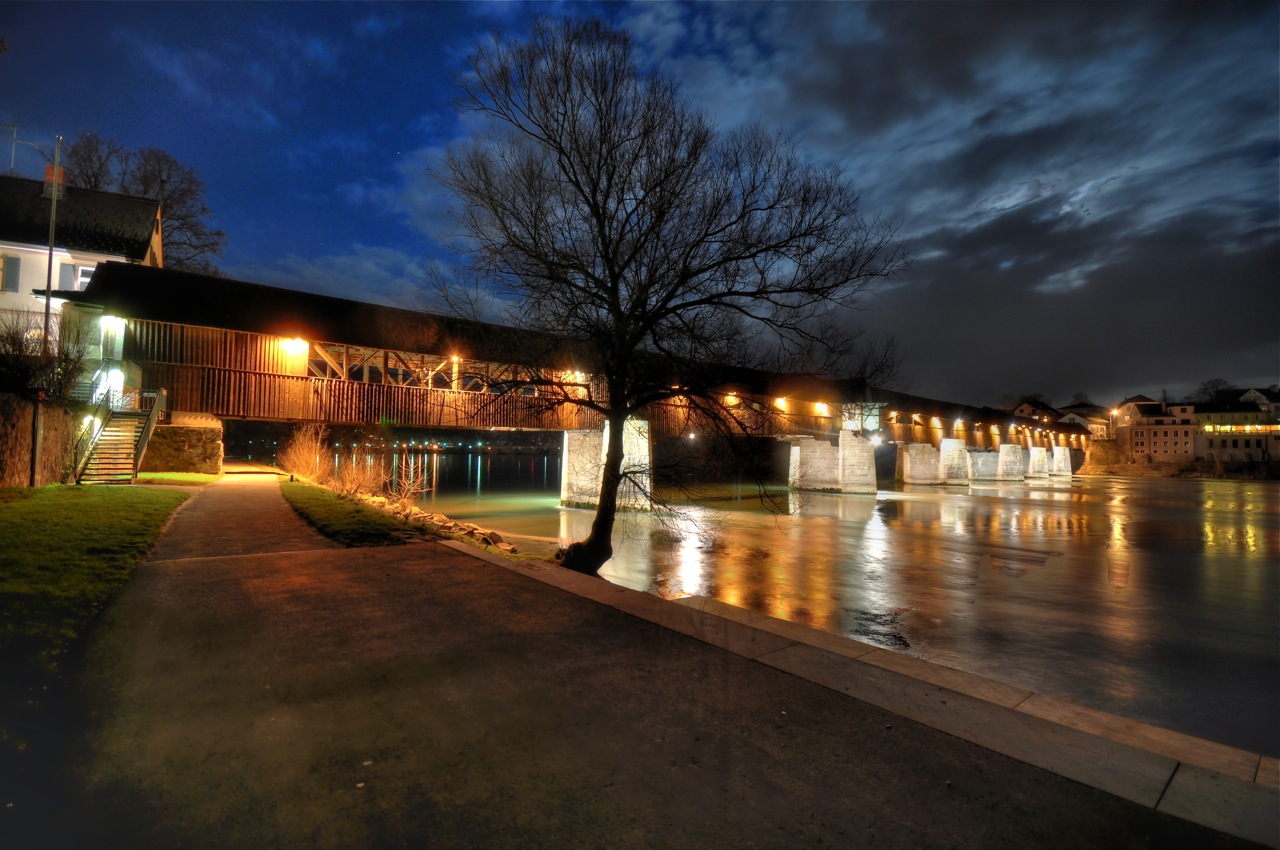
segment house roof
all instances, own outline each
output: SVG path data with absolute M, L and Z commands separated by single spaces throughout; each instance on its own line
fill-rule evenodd
M 123 257 L 133 261 L 141 261 L 146 257 L 160 205 L 156 200 L 68 186 L 58 203 L 55 245 L 62 248 Z M 50 200 L 43 197 L 43 181 L 0 176 L 0 240 L 16 243 L 47 246 L 49 237 Z
M 1256 387 L 1223 391 L 1216 394 L 1215 400 L 1232 401 L 1238 400 L 1250 392 L 1256 393 L 1264 398 L 1270 403 L 1280 403 L 1280 387 L 1273 386 L 1266 388 Z
M 1205 404 L 1195 404 L 1195 414 L 1214 413 L 1256 413 L 1263 412 L 1263 408 L 1258 404 L 1250 402 L 1231 401 L 1233 402 L 1216 402 Z

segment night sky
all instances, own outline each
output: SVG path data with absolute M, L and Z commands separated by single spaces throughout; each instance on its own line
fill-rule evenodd
M 680 80 L 688 97 L 726 128 L 754 119 L 783 127 L 814 160 L 839 162 L 862 195 L 865 213 L 900 218 L 914 264 L 862 305 L 857 318 L 875 332 L 897 337 L 909 392 L 973 404 L 995 404 L 1006 394 L 1042 393 L 1059 405 L 1081 390 L 1103 405 L 1137 393 L 1178 397 L 1210 377 L 1252 387 L 1280 382 L 1280 149 L 1280 4 L 1087 3 L 453 4 L 96 4 L 7 2 L 0 9 L 0 121 L 51 152 L 54 138 L 94 131 L 130 147 L 163 147 L 204 179 L 214 224 L 229 235 L 222 272 L 237 278 L 404 306 L 426 303 L 419 287 L 429 263 L 450 262 L 448 201 L 426 172 L 469 127 L 452 106 L 455 76 L 471 46 L 494 30 L 518 37 L 533 14 L 600 15 L 631 32 L 645 55 Z M 43 163 L 33 146 L 15 146 L 16 174 L 39 177 Z

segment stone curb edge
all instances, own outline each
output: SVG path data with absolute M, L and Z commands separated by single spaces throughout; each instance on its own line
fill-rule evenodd
M 1273 848 L 1280 848 L 1280 759 L 1248 752 L 1082 706 L 729 605 L 701 596 L 670 601 L 535 560 L 511 560 L 456 541 L 441 541 L 452 549 L 792 674 L 1002 754 L 1181 819 Z

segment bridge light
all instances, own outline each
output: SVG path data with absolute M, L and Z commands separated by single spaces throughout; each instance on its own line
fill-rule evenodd
M 293 357 L 302 355 L 307 353 L 309 346 L 307 342 L 301 338 L 281 339 L 281 346 L 287 356 Z

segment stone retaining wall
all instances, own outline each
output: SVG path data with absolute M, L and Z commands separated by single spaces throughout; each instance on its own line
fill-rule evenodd
M 23 487 L 31 485 L 32 421 L 34 407 L 33 403 L 11 394 L 0 394 L 0 487 Z M 75 440 L 78 434 L 78 417 L 63 407 L 44 405 L 41 415 L 41 452 L 36 474 L 35 486 L 63 482 L 70 471 Z
M 180 472 L 218 474 L 222 471 L 223 452 L 222 431 L 220 427 L 196 427 L 173 425 L 160 425 L 155 428 L 139 469 L 144 472 Z

